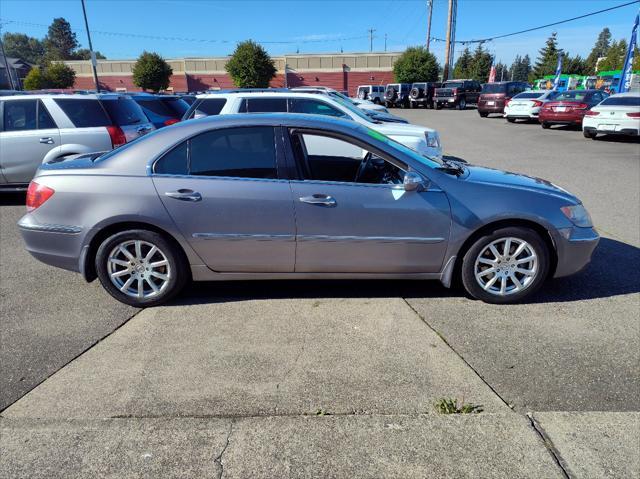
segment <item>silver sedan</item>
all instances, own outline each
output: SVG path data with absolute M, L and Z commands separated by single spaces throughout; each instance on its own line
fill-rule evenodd
M 189 280 L 385 278 L 439 279 L 447 288 L 459 279 L 470 296 L 495 304 L 521 301 L 536 291 L 549 276 L 559 277 L 575 273 L 588 264 L 599 239 L 586 210 L 575 196 L 545 180 L 451 161 L 427 158 L 375 131 L 343 120 L 310 115 L 263 114 L 210 117 L 185 122 L 153 133 L 104 155 L 91 154 L 43 164 L 28 190 L 26 215 L 18 222 L 29 252 L 43 262 L 82 273 L 88 282 L 98 277 L 105 289 L 118 300 L 136 306 L 153 306 L 176 296 Z

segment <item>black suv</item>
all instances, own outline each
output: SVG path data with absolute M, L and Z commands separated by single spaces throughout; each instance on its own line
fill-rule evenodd
M 434 95 L 435 89 L 441 87 L 442 83 L 432 82 L 421 82 L 417 83 L 413 83 L 410 93 L 410 108 L 417 108 L 422 105 L 427 108 L 434 109 Z
M 387 108 L 394 107 L 408 108 L 410 105 L 409 95 L 412 85 L 407 83 L 397 83 L 386 85 L 384 96 L 385 105 Z
M 479 81 L 467 79 L 462 79 L 458 80 L 449 80 L 443 83 L 442 87 L 435 89 L 435 108 L 440 110 L 443 106 L 456 107 L 460 110 L 464 110 L 468 104 L 477 104 L 482 87 Z

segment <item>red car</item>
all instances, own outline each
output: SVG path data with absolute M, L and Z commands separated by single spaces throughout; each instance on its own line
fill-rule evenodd
M 546 102 L 540 110 L 538 119 L 544 129 L 550 128 L 551 125 L 556 124 L 581 126 L 583 118 L 586 112 L 609 96 L 600 90 L 572 90 L 568 91 L 560 92 L 553 101 Z

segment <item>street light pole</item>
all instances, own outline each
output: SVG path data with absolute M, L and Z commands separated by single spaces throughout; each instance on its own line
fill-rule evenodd
M 367 31 L 369 32 L 370 40 L 370 52 L 372 52 L 373 48 L 373 34 L 376 30 L 372 28 L 371 28 Z
M 426 46 L 426 50 L 429 51 L 430 45 L 430 38 L 431 26 L 432 18 L 433 4 L 433 0 L 427 0 L 428 8 L 428 18 L 427 31 Z
M 81 2 L 83 13 L 86 30 L 88 39 L 88 43 L 90 52 L 92 68 L 96 90 L 98 92 L 100 92 L 100 89 L 97 72 L 97 62 L 95 54 L 93 50 L 92 45 L 89 28 L 84 0 L 81 0 Z

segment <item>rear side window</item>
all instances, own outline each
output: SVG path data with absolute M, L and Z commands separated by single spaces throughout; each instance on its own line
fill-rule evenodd
M 102 99 L 101 101 L 115 125 L 122 126 L 127 126 L 149 122 L 140 106 L 131 98 L 118 98 L 116 99 Z
M 293 113 L 314 114 L 337 117 L 342 117 L 347 116 L 339 110 L 324 102 L 312 99 L 302 98 L 293 98 L 289 100 L 290 102 L 289 111 Z
M 189 174 L 200 176 L 213 176 L 270 179 L 277 179 L 275 139 L 273 127 L 251 127 L 217 130 L 210 131 L 199 135 L 190 140 L 189 159 Z
M 640 106 L 640 96 L 624 96 L 620 97 L 610 97 L 605 99 L 600 105 L 607 106 Z
M 57 128 L 57 126 L 47 110 L 45 106 L 40 99 L 38 102 L 38 129 L 48 129 Z
M 188 175 L 187 145 L 188 142 L 184 142 L 171 150 L 156 162 L 154 169 L 155 173 L 159 174 Z
M 244 98 L 240 107 L 239 112 L 244 113 L 262 113 L 283 112 L 287 112 L 287 102 L 286 98 Z
M 225 105 L 227 100 L 223 98 L 217 98 L 215 99 L 205 99 L 200 102 L 195 109 L 194 114 L 199 115 L 203 114 L 208 116 L 221 114 L 220 113 Z M 195 115 L 191 115 L 192 118 Z
M 60 107 L 71 121 L 75 127 L 82 128 L 91 127 L 108 126 L 113 124 L 98 100 L 88 99 L 54 99 L 55 103 Z

